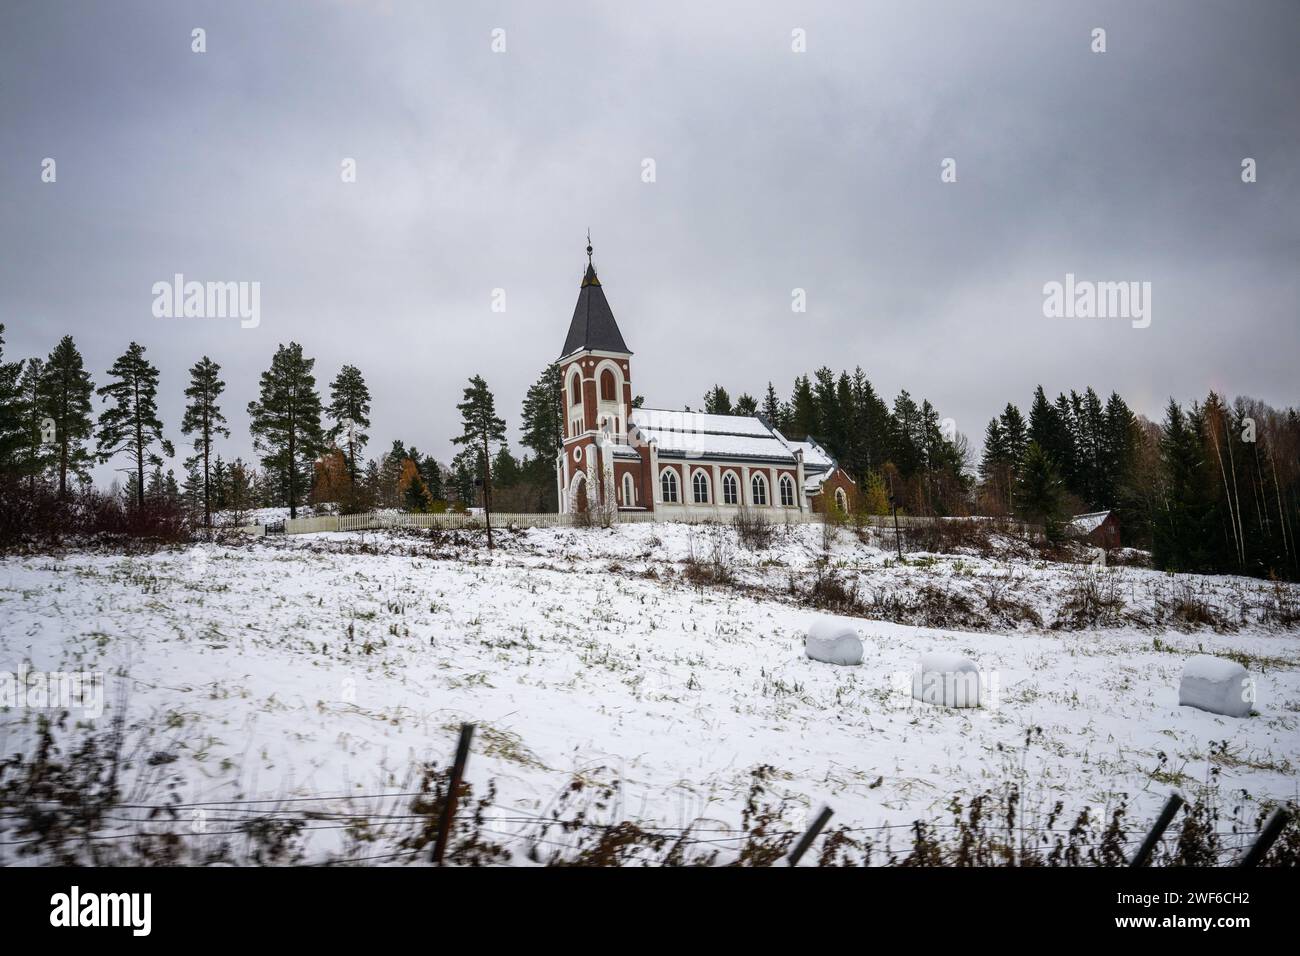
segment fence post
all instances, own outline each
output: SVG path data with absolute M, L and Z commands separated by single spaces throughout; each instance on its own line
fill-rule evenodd
M 814 821 L 798 842 L 788 858 L 788 863 L 791 867 L 796 866 L 803 855 L 832 816 L 832 811 L 828 806 L 824 806 Z
M 1129 864 L 1130 867 L 1141 867 L 1145 866 L 1164 832 L 1184 802 L 1180 795 L 1176 793 L 1171 793 L 1164 807 L 1141 845 Z
M 462 780 L 475 724 L 465 723 L 461 725 L 460 734 L 446 798 L 433 851 L 432 862 L 438 866 L 442 865 L 451 827 L 455 816 L 458 789 Z
M 1272 845 L 1290 820 L 1289 813 L 1277 806 L 1266 821 L 1254 844 L 1237 865 L 1241 867 L 1254 867 L 1260 863 Z

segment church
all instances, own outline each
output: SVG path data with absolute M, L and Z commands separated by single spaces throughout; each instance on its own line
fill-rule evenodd
M 761 416 L 721 415 L 634 407 L 630 351 L 623 337 L 592 262 L 592 246 L 587 245 L 588 264 L 560 358 L 561 406 L 564 413 L 564 440 L 556 461 L 557 489 L 562 513 L 601 509 L 621 515 L 650 514 L 656 520 L 730 520 L 742 507 L 762 511 L 772 522 L 799 521 L 833 507 L 846 514 L 856 505 L 857 485 L 815 440 L 791 441 Z

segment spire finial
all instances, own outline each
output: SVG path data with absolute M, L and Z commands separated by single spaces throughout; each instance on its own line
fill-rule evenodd
M 589 265 L 591 264 L 593 249 L 591 242 L 590 230 L 588 227 L 587 234 L 587 244 L 586 251 L 588 255 L 589 259 Z

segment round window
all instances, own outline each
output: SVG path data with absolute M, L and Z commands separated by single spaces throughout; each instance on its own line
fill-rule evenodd
M 576 462 L 580 462 L 582 458 L 582 450 L 581 446 L 576 446 L 573 451 L 573 457 Z

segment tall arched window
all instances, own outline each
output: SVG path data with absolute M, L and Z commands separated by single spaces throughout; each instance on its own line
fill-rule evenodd
M 635 492 L 633 479 L 631 473 L 625 473 L 623 479 L 623 490 L 624 506 L 631 507 L 635 505 Z
M 663 501 L 667 503 L 678 503 L 678 482 L 675 470 L 671 469 L 665 469 L 661 474 L 661 491 Z
M 602 400 L 613 401 L 617 399 L 616 390 L 616 381 L 613 372 L 606 368 L 601 374 L 600 379 L 600 392 Z
M 835 492 L 835 499 L 836 505 L 840 512 L 846 514 L 848 513 L 848 501 L 847 496 L 843 488 L 837 488 Z
M 761 474 L 754 474 L 751 480 L 752 504 L 760 506 L 766 506 L 768 502 L 766 481 Z
M 726 472 L 722 478 L 723 498 L 724 504 L 731 505 L 736 505 L 738 502 L 738 483 L 734 472 Z
M 569 400 L 571 405 L 578 405 L 581 401 L 581 395 L 580 374 L 576 372 L 570 377 L 569 388 Z
M 794 488 L 794 483 L 788 476 L 784 475 L 779 480 L 781 505 L 784 507 L 794 507 L 795 503 Z
M 695 504 L 705 504 L 709 502 L 709 484 L 707 475 L 702 471 L 696 471 L 692 477 L 693 500 Z

